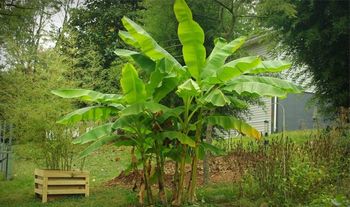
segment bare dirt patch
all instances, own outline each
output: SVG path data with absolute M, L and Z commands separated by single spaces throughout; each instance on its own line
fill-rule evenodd
M 239 180 L 242 174 L 248 165 L 252 164 L 256 158 L 250 154 L 245 152 L 236 152 L 223 156 L 211 157 L 209 160 L 209 179 L 211 183 L 217 183 L 234 182 Z M 135 189 L 141 182 L 142 174 L 143 174 L 142 170 L 139 170 L 128 173 L 123 172 L 118 176 L 111 180 L 105 183 L 106 186 L 118 186 L 131 187 Z M 175 163 L 172 161 L 167 161 L 165 164 L 165 182 L 167 187 L 171 187 L 173 184 L 173 179 L 175 171 Z M 197 182 L 199 185 L 203 185 L 203 161 L 200 161 L 197 166 L 197 170 L 198 174 L 197 178 Z M 188 163 L 186 166 L 186 174 L 185 178 L 187 183 L 190 176 L 190 166 Z

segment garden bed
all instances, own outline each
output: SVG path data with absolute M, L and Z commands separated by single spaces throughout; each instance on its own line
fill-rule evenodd
M 213 156 L 209 159 L 210 177 L 209 179 L 211 183 L 221 183 L 234 182 L 239 180 L 242 175 L 239 169 L 244 169 L 252 162 L 254 162 L 254 158 L 248 153 L 243 153 L 239 154 L 233 153 L 229 153 L 228 155 L 222 156 Z M 107 186 L 113 187 L 111 186 L 139 187 L 143 173 L 141 169 L 137 171 L 133 171 L 128 173 L 124 171 L 121 172 L 120 175 L 109 181 L 104 184 Z M 175 171 L 175 163 L 171 161 L 167 161 L 165 164 L 165 183 L 167 187 L 171 187 Z M 203 165 L 203 161 L 199 161 L 197 167 L 197 171 L 199 176 L 197 178 L 197 182 L 199 185 L 203 185 L 203 172 L 204 174 Z M 185 180 L 188 180 L 190 175 L 190 166 L 188 163 L 186 166 L 186 171 Z
M 71 195 L 84 195 L 85 197 L 89 196 L 89 173 L 84 171 L 71 171 L 51 170 L 47 170 L 35 169 L 35 194 L 39 197 L 41 197 L 43 203 L 47 202 L 49 199 L 60 196 Z

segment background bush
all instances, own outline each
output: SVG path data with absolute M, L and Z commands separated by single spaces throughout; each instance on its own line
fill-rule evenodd
M 45 137 L 45 133 L 57 120 L 61 116 L 74 108 L 73 104 L 70 101 L 56 97 L 50 93 L 52 89 L 74 87 L 73 82 L 67 80 L 64 76 L 65 71 L 70 67 L 67 59 L 53 51 L 48 51 L 40 54 L 35 73 L 33 74 L 28 74 L 16 69 L 9 70 L 0 72 L 0 119 L 15 125 L 14 135 L 16 142 L 23 143 L 30 141 L 42 141 Z

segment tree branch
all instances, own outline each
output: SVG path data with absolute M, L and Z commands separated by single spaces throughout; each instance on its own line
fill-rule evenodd
M 0 11 L 0 17 L 1 15 L 6 16 L 22 16 L 20 15 L 11 13 L 7 13 L 2 11 Z
M 214 0 L 214 1 L 223 7 L 227 10 L 232 14 L 233 14 L 232 11 L 233 10 L 226 5 L 220 1 L 218 0 Z
M 216 21 L 221 21 L 219 19 L 211 17 L 204 15 L 197 14 L 193 14 L 195 18 L 196 17 L 203 17 L 209 20 Z
M 245 18 L 268 18 L 268 16 L 264 16 L 250 15 L 238 15 L 234 17 Z
M 20 9 L 35 9 L 32 7 L 27 7 L 15 4 L 12 2 L 10 3 L 5 3 L 5 6 L 14 7 Z

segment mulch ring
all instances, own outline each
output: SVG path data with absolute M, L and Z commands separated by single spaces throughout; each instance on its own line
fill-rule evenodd
M 242 173 L 247 167 L 249 165 L 257 159 L 250 154 L 246 153 L 232 153 L 224 156 L 212 157 L 209 159 L 210 179 L 210 183 L 219 183 L 239 181 Z M 105 185 L 110 187 L 115 186 L 119 186 L 130 187 L 135 189 L 140 185 L 143 172 L 142 170 L 134 171 L 133 172 L 125 173 L 125 171 L 121 171 L 120 175 L 111 180 L 106 182 Z M 165 185 L 170 188 L 173 184 L 173 179 L 175 171 L 175 163 L 172 161 L 167 161 L 165 164 Z M 203 185 L 203 161 L 199 161 L 197 167 L 198 176 L 197 177 L 197 181 L 198 185 Z M 185 183 L 188 183 L 191 168 L 188 163 L 185 168 L 186 170 Z M 156 186 L 156 182 L 154 185 Z

